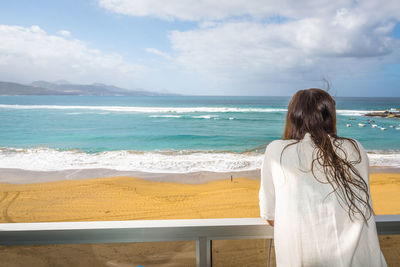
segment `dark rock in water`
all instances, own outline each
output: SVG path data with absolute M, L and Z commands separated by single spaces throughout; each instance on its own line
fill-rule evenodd
M 367 113 L 363 116 L 374 117 L 393 118 L 400 118 L 400 111 L 396 110 L 394 111 L 384 110 L 386 111 L 382 111 L 376 112 Z

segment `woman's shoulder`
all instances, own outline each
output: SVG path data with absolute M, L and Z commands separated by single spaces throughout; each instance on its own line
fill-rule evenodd
M 362 144 L 358 140 L 350 138 L 340 138 L 335 141 L 338 142 L 336 146 L 341 148 L 341 150 L 346 152 L 348 158 L 357 161 L 361 155 L 361 160 L 363 161 L 368 160 L 367 157 L 368 159 L 367 153 Z
M 338 143 L 336 145 L 340 146 L 344 146 L 347 147 L 352 150 L 356 149 L 360 151 L 364 151 L 364 148 L 362 144 L 357 140 L 352 138 L 343 137 L 335 139 L 337 140 L 334 141 Z
M 284 148 L 285 147 L 290 144 L 294 142 L 294 140 L 284 140 L 278 139 L 280 140 L 275 140 L 269 143 L 266 148 L 265 153 L 266 154 L 274 154 L 278 153 L 280 154 Z
M 294 139 L 284 140 L 281 139 L 275 140 L 269 143 L 266 147 L 265 154 L 271 153 L 282 152 L 283 149 L 287 146 L 293 144 L 300 143 L 300 141 L 304 142 L 308 141 L 312 142 L 311 138 L 307 138 L 307 135 L 305 138 L 299 141 Z M 351 151 L 356 150 L 360 151 L 361 153 L 365 153 L 365 150 L 363 146 L 358 140 L 350 138 L 339 138 L 335 140 L 337 146 L 340 147 L 344 147 Z

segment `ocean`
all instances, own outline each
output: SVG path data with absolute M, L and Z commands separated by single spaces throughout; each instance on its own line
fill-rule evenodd
M 173 96 L 151 97 L 101 96 L 0 96 L 0 168 L 14 168 L 45 171 L 57 170 L 103 168 L 127 171 L 182 173 L 201 171 L 226 172 L 252 170 L 260 168 L 265 147 L 268 143 L 281 137 L 283 130 L 289 97 L 239 97 L 217 96 Z M 400 98 L 350 98 L 336 97 L 338 135 L 358 139 L 368 152 L 371 166 L 400 167 L 400 119 L 370 118 L 362 116 L 367 112 L 392 108 L 400 108 Z M 357 123 L 364 123 L 366 127 L 360 127 Z M 370 126 L 376 124 L 376 129 Z M 346 127 L 349 122 L 352 126 Z

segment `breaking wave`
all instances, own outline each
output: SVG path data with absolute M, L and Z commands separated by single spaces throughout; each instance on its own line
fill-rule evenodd
M 256 113 L 287 112 L 287 108 L 251 108 L 229 107 L 157 107 L 135 106 L 89 106 L 45 105 L 12 105 L 0 104 L 0 108 L 13 109 L 43 109 L 66 110 L 96 110 L 118 112 L 150 113 L 192 113 L 196 112 L 215 113 L 249 113 L 253 112 Z M 338 114 L 346 116 L 361 116 L 367 113 L 377 111 L 371 110 L 337 110 Z M 154 115 L 154 117 L 173 117 L 168 115 Z
M 137 171 L 157 173 L 187 173 L 200 171 L 229 172 L 255 170 L 260 169 L 264 154 L 252 152 L 240 153 L 208 151 L 153 151 L 149 152 L 120 150 L 122 151 L 108 151 L 96 153 L 88 153 L 76 150 L 60 150 L 48 148 L 30 148 L 26 149 L 16 148 L 0 148 L 0 168 L 14 168 L 38 171 L 52 171 L 57 170 L 80 169 L 108 168 L 123 171 Z M 379 153 L 373 152 L 368 154 L 371 166 L 382 166 L 400 168 L 400 152 L 386 153 Z

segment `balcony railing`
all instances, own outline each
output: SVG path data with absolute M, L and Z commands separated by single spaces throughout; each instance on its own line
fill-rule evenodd
M 212 240 L 247 239 L 269 239 L 273 238 L 273 227 L 269 226 L 261 218 L 234 218 L 232 219 L 201 219 L 179 220 L 146 220 L 124 221 L 103 221 L 81 222 L 57 222 L 35 223 L 0 223 L 0 245 L 28 245 L 61 244 L 114 243 L 133 242 L 183 241 L 196 240 L 196 260 L 197 266 L 211 266 L 212 262 Z M 400 234 L 400 215 L 377 215 L 376 219 L 378 234 Z

